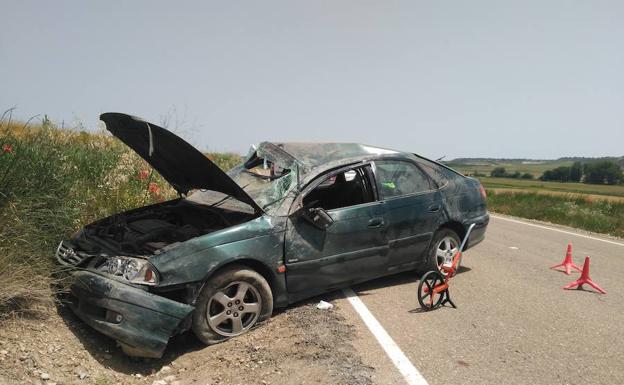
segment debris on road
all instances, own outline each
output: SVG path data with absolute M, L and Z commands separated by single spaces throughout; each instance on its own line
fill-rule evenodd
M 333 306 L 332 304 L 322 300 L 316 305 L 317 309 L 324 310 L 328 310 L 333 308 Z

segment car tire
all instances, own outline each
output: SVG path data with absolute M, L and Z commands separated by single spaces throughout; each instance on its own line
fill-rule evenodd
M 244 266 L 238 265 L 232 265 L 219 272 L 207 281 L 201 291 L 192 318 L 192 330 L 199 340 L 208 345 L 215 344 L 247 332 L 257 324 L 267 319 L 271 316 L 273 308 L 273 296 L 269 285 L 262 275 Z
M 448 245 L 451 245 L 450 253 L 454 256 L 460 246 L 461 241 L 457 233 L 450 229 L 446 228 L 440 228 L 434 235 L 427 251 L 427 255 L 425 265 L 418 272 L 421 276 L 429 271 L 439 271 L 444 277 L 446 273 L 440 269 L 443 261 L 443 254 L 447 249 Z M 461 256 L 457 268 L 458 270 L 461 265 Z

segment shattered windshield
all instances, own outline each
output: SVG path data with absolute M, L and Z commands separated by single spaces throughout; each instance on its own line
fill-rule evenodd
M 299 166 L 294 160 L 275 145 L 263 143 L 259 148 L 252 147 L 244 162 L 228 171 L 227 175 L 249 195 L 265 212 L 271 214 L 279 207 L 281 202 L 297 187 Z M 228 196 L 211 191 L 199 190 L 189 196 L 190 200 L 200 203 L 216 206 L 248 206 Z

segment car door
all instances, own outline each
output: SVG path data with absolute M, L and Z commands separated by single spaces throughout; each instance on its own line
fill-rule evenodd
M 386 228 L 389 245 L 389 260 L 390 270 L 399 270 L 416 264 L 424 258 L 424 254 L 434 233 L 438 226 L 442 212 L 442 198 L 433 181 L 415 164 L 408 160 L 380 160 L 374 162 L 374 169 L 380 200 L 385 203 L 386 217 L 387 221 Z
M 307 220 L 300 210 L 289 217 L 285 240 L 285 256 L 287 271 L 287 287 L 292 300 L 305 297 L 384 274 L 387 262 L 388 243 L 385 234 L 385 215 L 384 204 L 376 200 L 370 165 L 339 170 L 325 175 L 303 192 L 302 205 L 307 208 L 313 207 L 323 208 L 333 221 L 329 227 L 322 229 L 316 227 Z

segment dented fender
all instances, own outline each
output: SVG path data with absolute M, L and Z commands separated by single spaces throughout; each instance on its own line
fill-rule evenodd
M 264 267 L 259 273 L 263 274 L 268 281 L 273 291 L 275 306 L 284 306 L 288 303 L 284 273 L 277 273 L 278 268 L 284 264 L 284 248 L 285 218 L 265 215 L 251 221 L 192 239 L 177 247 L 172 249 L 165 253 L 151 257 L 150 261 L 160 273 L 161 279 L 159 288 L 170 286 L 205 282 L 215 271 L 224 266 L 235 262 L 248 263 L 254 263 Z

